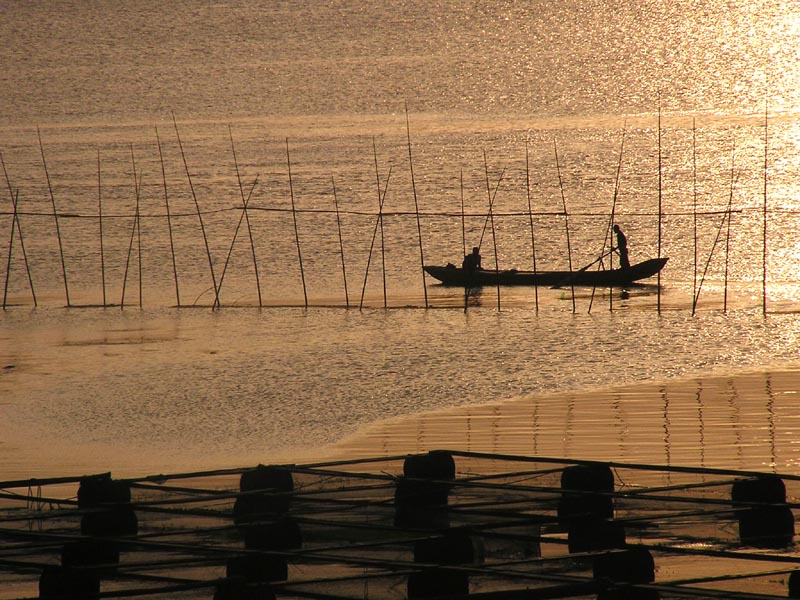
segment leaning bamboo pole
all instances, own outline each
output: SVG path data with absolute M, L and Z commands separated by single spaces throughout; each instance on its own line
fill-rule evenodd
M 379 218 L 377 218 L 375 224 L 369 249 L 360 299 L 359 308 L 361 311 L 364 302 L 367 283 L 375 241 L 377 235 L 379 224 Z M 389 182 L 392 172 L 392 168 L 391 165 L 384 186 L 383 194 L 381 195 L 379 189 L 379 217 L 382 213 L 382 208 L 385 200 Z
M 536 246 L 535 242 L 534 219 L 533 221 L 532 205 L 530 189 L 530 177 L 529 154 L 528 140 L 526 138 L 525 145 L 526 179 L 526 195 L 529 221 L 531 242 L 532 260 L 533 272 L 535 276 L 537 272 Z M 539 309 L 539 303 L 538 284 L 534 281 L 534 287 L 535 309 L 538 314 Z
M 165 206 L 170 246 L 176 297 L 176 306 L 181 308 L 180 292 L 179 288 L 177 264 L 172 223 L 171 213 L 169 200 L 165 167 L 161 143 L 157 126 L 155 130 L 158 149 L 161 167 Z
M 571 274 L 573 270 L 568 214 L 564 191 L 558 154 L 558 149 L 556 140 L 554 137 L 554 148 L 556 167 L 562 203 L 565 228 L 569 270 Z M 576 312 L 576 303 L 574 282 L 570 276 L 572 307 L 573 314 Z
M 331 179 L 337 226 L 338 238 L 340 251 L 342 272 L 345 298 L 345 304 L 346 308 L 350 308 L 348 289 L 344 247 L 341 222 L 338 198 L 334 178 L 332 174 Z
M 183 147 L 174 113 L 172 114 L 174 127 L 190 189 L 195 206 L 196 212 L 205 246 L 213 288 L 215 295 L 215 305 L 219 305 L 219 292 L 210 249 L 203 219 L 198 200 L 195 192 L 186 157 Z
M 300 272 L 304 298 L 304 305 L 308 309 L 308 298 L 302 256 L 297 219 L 297 214 L 293 188 L 293 184 L 289 146 L 289 141 L 287 136 L 286 141 L 286 150 L 288 174 L 290 197 L 291 201 L 294 230 Z
M 15 228 L 18 216 L 17 212 L 18 200 L 18 191 L 16 197 L 12 199 L 13 208 L 12 221 L 10 230 L 6 272 L 2 308 L 6 311 L 9 285 L 12 261 L 13 244 Z
M 249 238 L 258 297 L 259 307 L 263 307 L 258 265 L 256 257 L 255 245 L 248 210 L 249 199 L 252 194 L 255 187 L 255 181 L 246 201 L 245 199 L 241 177 L 235 150 L 231 127 L 229 126 L 229 135 L 231 144 L 231 148 L 242 204 L 243 215 L 245 220 Z
M 730 240 L 732 213 L 732 206 L 734 193 L 735 179 L 735 136 L 732 142 L 731 158 L 730 190 L 727 209 L 727 228 L 725 254 L 724 285 L 723 313 L 727 313 L 728 288 L 729 272 Z
M 409 118 L 408 113 L 408 107 L 406 102 L 405 106 L 408 149 L 409 163 L 413 194 L 417 229 L 420 258 L 421 275 L 422 279 L 424 296 L 425 308 L 428 308 L 428 298 L 427 285 L 425 277 L 424 264 L 424 256 L 422 235 L 419 205 L 416 188 L 413 165 Z
M 377 153 L 375 139 L 373 136 L 373 151 L 376 181 L 376 185 L 378 200 L 378 221 L 380 232 L 381 251 L 382 271 L 383 297 L 384 308 L 388 307 L 387 298 L 386 273 L 385 250 L 384 220 L 383 217 L 383 208 L 385 200 L 385 195 L 381 198 L 380 180 L 378 167 Z
M 51 202 L 57 237 L 63 277 L 65 292 L 66 303 L 67 307 L 71 306 L 67 273 L 66 264 L 61 233 L 58 214 L 51 182 L 44 151 L 40 130 L 37 125 L 37 133 L 42 160 L 44 170 L 48 186 L 49 194 Z
M 99 234 L 101 273 L 102 297 L 104 307 L 107 306 L 106 281 L 105 271 L 104 246 L 103 214 L 102 205 L 101 178 L 101 169 L 100 150 L 98 147 L 97 156 L 97 169 L 98 191 L 98 212 Z
M 485 179 L 488 201 L 488 216 L 491 226 L 491 230 L 493 245 L 493 250 L 495 262 L 495 270 L 499 273 L 499 262 L 497 244 L 494 220 L 494 215 L 493 206 L 496 194 L 497 188 L 495 190 L 495 196 L 492 195 L 489 182 L 488 165 L 485 149 L 483 155 L 484 161 Z M 501 297 L 499 279 L 496 286 L 497 306 L 498 313 L 501 309 Z

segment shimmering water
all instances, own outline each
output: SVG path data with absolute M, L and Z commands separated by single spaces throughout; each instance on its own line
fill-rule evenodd
M 539 393 L 791 363 L 796 360 L 797 187 L 800 95 L 796 69 L 800 12 L 784 2 L 438 2 L 205 2 L 17 3 L 0 7 L 1 150 L 6 172 L 0 250 L 8 308 L 0 318 L 3 460 L 13 474 L 117 468 L 135 472 L 262 462 L 312 453 L 378 419 Z M 578 289 L 573 311 L 571 290 L 500 290 L 485 290 L 469 298 L 422 278 L 420 263 L 458 262 L 464 248 L 481 243 L 485 264 L 531 268 L 533 228 L 538 269 L 580 268 L 600 254 L 612 210 L 629 237 L 632 260 L 669 255 L 660 293 L 652 284 L 620 294 Z M 11 240 L 12 197 L 18 199 L 19 226 Z M 222 310 L 210 310 L 218 281 Z M 114 307 L 62 309 L 106 303 Z M 486 217 L 491 196 L 494 228 Z M 700 289 L 695 316 L 691 298 Z

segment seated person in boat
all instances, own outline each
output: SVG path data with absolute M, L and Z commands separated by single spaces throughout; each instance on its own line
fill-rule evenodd
M 613 227 L 617 240 L 617 246 L 614 250 L 618 251 L 620 262 L 620 266 L 622 269 L 626 269 L 630 268 L 627 245 L 627 239 L 625 235 L 616 223 Z
M 473 247 L 471 254 L 466 254 L 463 260 L 462 265 L 463 269 L 468 272 L 472 272 L 476 270 L 481 269 L 481 257 L 478 247 Z

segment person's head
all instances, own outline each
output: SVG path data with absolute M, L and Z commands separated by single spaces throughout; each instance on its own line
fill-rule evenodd
M 620 229 L 618 225 L 616 223 L 613 227 L 613 229 L 617 234 L 620 230 Z
M 472 253 L 476 255 L 479 254 L 479 248 L 477 247 L 473 247 L 472 252 Z

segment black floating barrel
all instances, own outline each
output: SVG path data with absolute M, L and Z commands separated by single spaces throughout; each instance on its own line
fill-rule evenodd
M 93 539 L 81 539 L 64 544 L 62 549 L 61 560 L 62 567 L 115 567 L 119 564 L 120 554 L 117 544 L 112 541 Z
M 625 550 L 613 551 L 598 555 L 593 559 L 593 576 L 595 580 L 600 582 L 603 586 L 597 596 L 598 600 L 655 600 L 659 598 L 659 593 L 654 590 L 627 587 L 631 585 L 652 583 L 655 579 L 655 564 L 650 551 L 645 548 L 630 548 Z
M 467 573 L 437 568 L 433 568 L 410 574 L 407 583 L 407 595 L 409 600 L 432 598 L 457 597 L 463 597 L 469 595 L 469 578 Z
M 249 554 L 228 559 L 226 566 L 226 577 L 233 579 L 242 579 L 249 582 L 265 582 L 284 581 L 288 579 L 288 565 L 285 558 L 260 554 Z
M 272 465 L 268 466 L 258 465 L 257 467 L 242 474 L 240 480 L 240 490 L 243 494 L 236 499 L 234 506 L 234 521 L 238 524 L 257 521 L 277 515 L 284 514 L 289 511 L 291 500 L 291 494 L 294 489 L 294 485 L 292 473 L 287 467 Z
M 403 475 L 396 480 L 395 493 L 395 524 L 400 527 L 439 528 L 447 528 L 446 512 L 442 509 L 448 505 L 451 486 L 451 482 L 455 477 L 455 465 L 452 455 L 445 451 L 433 451 L 422 455 L 410 455 L 404 460 Z
M 123 504 L 129 504 L 131 500 L 130 484 L 128 482 L 113 480 L 109 474 L 85 477 L 80 480 L 78 492 L 78 504 L 79 508 L 92 508 L 106 505 Z
M 275 600 L 276 597 L 271 587 L 268 583 L 249 582 L 238 578 L 232 579 L 225 579 L 218 584 L 214 595 L 214 600 Z
M 78 505 L 80 509 L 87 510 L 81 520 L 81 533 L 88 536 L 101 537 L 113 537 L 125 535 L 135 535 L 138 531 L 138 520 L 131 503 L 131 491 L 129 482 L 114 480 L 109 474 L 85 477 L 81 479 L 78 491 Z
M 471 564 L 475 559 L 475 554 L 472 537 L 469 531 L 464 529 L 451 529 L 446 531 L 442 535 L 423 539 L 416 541 L 414 545 L 414 562 L 418 563 L 438 565 L 448 565 Z
M 592 552 L 624 548 L 626 544 L 626 536 L 624 526 L 616 521 L 602 520 L 577 519 L 570 522 L 568 530 L 568 549 L 570 553 Z
M 777 475 L 766 474 L 751 479 L 737 480 L 732 486 L 731 497 L 738 516 L 740 540 L 743 544 L 763 548 L 782 548 L 792 544 L 795 532 L 794 514 L 786 502 L 785 484 Z
M 569 522 L 575 519 L 609 519 L 613 517 L 613 500 L 611 494 L 614 490 L 614 478 L 610 467 L 606 465 L 576 465 L 565 468 L 562 472 L 561 481 L 562 496 L 559 501 L 557 512 L 559 519 L 563 522 Z
M 244 528 L 243 533 L 245 548 L 249 549 L 260 550 L 282 551 L 302 548 L 303 541 L 301 529 L 295 520 L 289 517 L 285 517 L 272 522 L 266 522 L 250 525 Z
M 788 598 L 800 598 L 800 571 L 794 571 L 790 573 L 788 580 Z
M 49 599 L 68 600 L 93 600 L 99 597 L 100 589 L 100 582 L 99 577 L 96 573 L 86 570 L 69 568 L 60 566 L 49 565 L 44 568 L 39 580 L 39 597 L 43 600 Z

